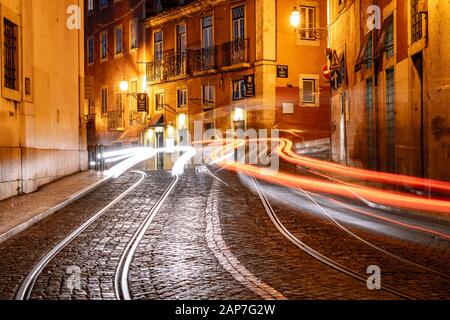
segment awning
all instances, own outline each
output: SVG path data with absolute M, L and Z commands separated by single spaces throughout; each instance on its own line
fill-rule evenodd
M 377 58 L 381 56 L 383 52 L 389 49 L 390 48 L 386 48 L 386 38 L 390 24 L 393 23 L 393 14 L 391 14 L 384 20 L 377 40 L 374 52 L 374 58 Z
M 165 118 L 163 114 L 158 114 L 160 115 L 155 115 L 151 120 L 148 126 L 148 128 L 164 127 L 166 124 Z
M 360 70 L 363 63 L 367 63 L 369 59 L 373 59 L 371 55 L 368 59 L 367 54 L 367 48 L 372 40 L 373 39 L 372 35 L 372 31 L 370 31 L 370 32 L 366 34 L 364 38 L 358 55 L 355 66 L 355 72 L 359 71 Z
M 116 136 L 112 143 L 130 143 L 141 142 L 142 130 L 140 127 L 130 127 L 129 129 L 124 132 L 123 132 Z

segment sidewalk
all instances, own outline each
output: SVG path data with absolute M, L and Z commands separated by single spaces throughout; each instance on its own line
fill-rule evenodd
M 57 211 L 63 208 L 91 191 L 106 181 L 105 175 L 92 171 L 82 172 L 63 178 L 44 186 L 40 188 L 35 193 L 15 197 L 0 201 L 0 243 L 1 243 L 26 229 Z

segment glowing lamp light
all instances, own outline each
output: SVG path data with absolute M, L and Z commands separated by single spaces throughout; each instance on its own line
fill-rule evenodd
M 294 7 L 293 11 L 291 13 L 290 17 L 290 21 L 291 25 L 295 28 L 298 28 L 300 24 L 300 13 L 297 7 Z
M 236 108 L 234 112 L 233 121 L 237 122 L 238 121 L 243 121 L 244 119 L 244 113 L 243 109 L 239 108 Z
M 119 86 L 121 91 L 123 92 L 127 92 L 128 90 L 128 86 L 129 88 L 128 82 L 126 80 L 122 80 L 124 81 L 121 81 Z
M 167 128 L 167 130 L 168 136 L 172 137 L 174 133 L 174 127 L 171 125 L 170 124 Z
M 180 128 L 184 128 L 186 124 L 187 118 L 185 114 L 180 114 L 178 117 L 178 124 Z

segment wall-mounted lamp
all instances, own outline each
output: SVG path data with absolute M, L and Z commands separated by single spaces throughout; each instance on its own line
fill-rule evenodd
M 292 12 L 291 13 L 290 18 L 290 22 L 292 27 L 297 28 L 300 26 L 300 18 L 301 20 L 300 12 L 297 7 L 294 7 Z

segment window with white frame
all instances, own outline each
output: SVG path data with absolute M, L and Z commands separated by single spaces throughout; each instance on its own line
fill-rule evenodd
M 316 40 L 316 39 L 313 28 L 314 30 L 316 27 L 316 8 L 311 6 L 301 6 L 300 9 L 301 18 L 300 31 L 300 39 L 305 40 Z
M 212 22 L 213 20 L 212 16 L 207 16 L 202 18 L 202 47 L 206 49 L 213 47 L 213 26 Z
M 245 98 L 245 94 L 246 90 L 245 85 L 245 81 L 243 80 L 236 80 L 238 81 L 233 81 L 233 100 L 241 100 Z
M 187 89 L 180 89 L 178 90 L 177 91 L 177 104 L 178 108 L 182 108 L 187 107 L 188 103 L 188 93 Z
M 244 12 L 245 7 L 244 6 L 240 6 L 238 7 L 234 7 L 232 10 L 232 33 L 233 39 L 234 41 L 243 40 L 245 37 L 245 10 Z
M 210 84 L 209 84 L 202 86 L 202 96 L 203 104 L 205 105 L 214 104 L 215 102 L 215 89 L 214 85 Z
M 108 31 L 103 31 L 100 35 L 100 57 L 102 61 L 107 59 L 108 57 Z
M 138 92 L 138 81 L 136 80 L 132 80 L 130 84 L 130 93 L 131 91 L 130 100 L 130 110 L 134 112 L 136 112 L 138 109 L 138 101 L 136 97 L 136 96 Z
M 115 29 L 115 54 L 118 55 L 122 54 L 123 52 L 123 31 L 122 26 L 117 26 Z
M 115 101 L 115 110 L 119 111 L 124 109 L 123 92 L 119 90 L 116 90 Z
M 88 0 L 87 7 L 88 13 L 92 13 L 94 10 L 94 0 Z
M 155 109 L 158 110 L 163 110 L 164 108 L 164 93 L 162 92 L 160 92 L 155 94 Z
M 134 19 L 130 21 L 130 48 L 133 49 L 138 48 L 139 27 L 138 21 L 137 19 Z
M 300 77 L 300 89 L 301 103 L 304 104 L 311 105 L 315 105 L 318 103 L 317 92 L 317 88 L 319 80 L 319 76 L 309 75 L 305 75 Z
M 162 60 L 163 56 L 163 35 L 162 31 L 160 31 L 154 33 L 154 60 L 157 61 L 158 61 Z

